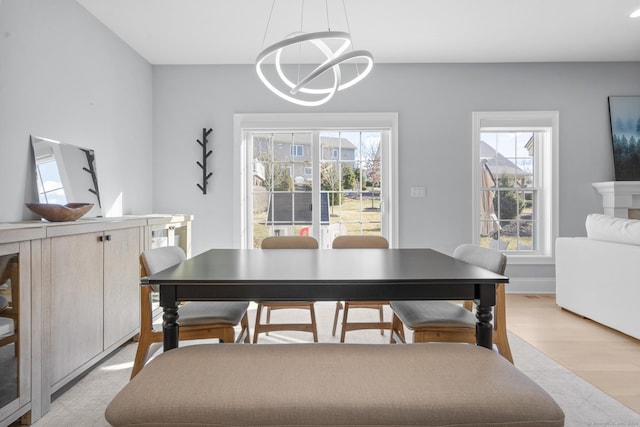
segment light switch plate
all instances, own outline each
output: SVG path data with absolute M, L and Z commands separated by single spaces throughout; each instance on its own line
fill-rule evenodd
M 410 189 L 410 193 L 411 197 L 425 197 L 425 187 L 411 187 Z

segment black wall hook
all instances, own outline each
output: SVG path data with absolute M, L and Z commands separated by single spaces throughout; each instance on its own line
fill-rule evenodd
M 80 150 L 84 152 L 86 156 L 88 167 L 84 167 L 82 168 L 85 172 L 89 173 L 92 179 L 93 184 L 93 188 L 89 188 L 88 191 L 96 196 L 98 204 L 101 208 L 101 203 L 99 191 L 98 187 L 97 176 L 95 166 L 95 157 L 94 150 L 80 148 Z
M 212 175 L 212 172 L 207 173 L 207 161 L 208 157 L 212 154 L 212 150 L 207 150 L 207 146 L 208 142 L 207 138 L 209 134 L 214 130 L 210 129 L 203 128 L 203 132 L 202 141 L 198 140 L 197 141 L 202 148 L 202 163 L 199 161 L 196 162 L 198 166 L 202 169 L 202 185 L 198 183 L 196 184 L 203 194 L 207 194 L 207 183 L 209 179 Z

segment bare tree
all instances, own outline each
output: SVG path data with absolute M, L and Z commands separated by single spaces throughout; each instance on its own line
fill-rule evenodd
M 374 208 L 374 198 L 375 190 L 380 188 L 381 176 L 381 166 L 380 143 L 380 138 L 369 138 L 363 142 L 362 153 L 365 160 L 365 175 L 367 183 L 371 188 L 371 208 Z
M 321 165 L 321 189 L 330 192 L 329 195 L 330 206 L 332 207 L 332 214 L 333 212 L 333 206 L 339 205 L 341 200 L 339 191 L 340 189 L 340 177 L 337 169 L 335 164 L 326 162 Z

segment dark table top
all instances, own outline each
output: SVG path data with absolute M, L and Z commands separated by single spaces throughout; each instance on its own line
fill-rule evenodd
M 470 299 L 477 296 L 477 285 L 485 284 L 508 283 L 508 278 L 430 249 L 350 249 L 328 250 L 295 249 L 261 250 L 239 249 L 212 249 L 187 260 L 178 265 L 143 279 L 141 284 L 175 285 L 177 299 L 209 299 L 232 300 L 238 299 L 285 300 L 337 300 L 442 299 Z

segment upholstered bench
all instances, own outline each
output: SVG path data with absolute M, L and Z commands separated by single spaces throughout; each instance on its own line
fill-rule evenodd
M 148 364 L 113 400 L 106 409 L 106 419 L 114 426 L 499 426 L 564 426 L 564 413 L 545 391 L 497 353 L 469 344 L 430 343 L 402 345 L 324 344 L 247 345 L 240 344 L 195 345 L 172 350 L 159 356 Z

